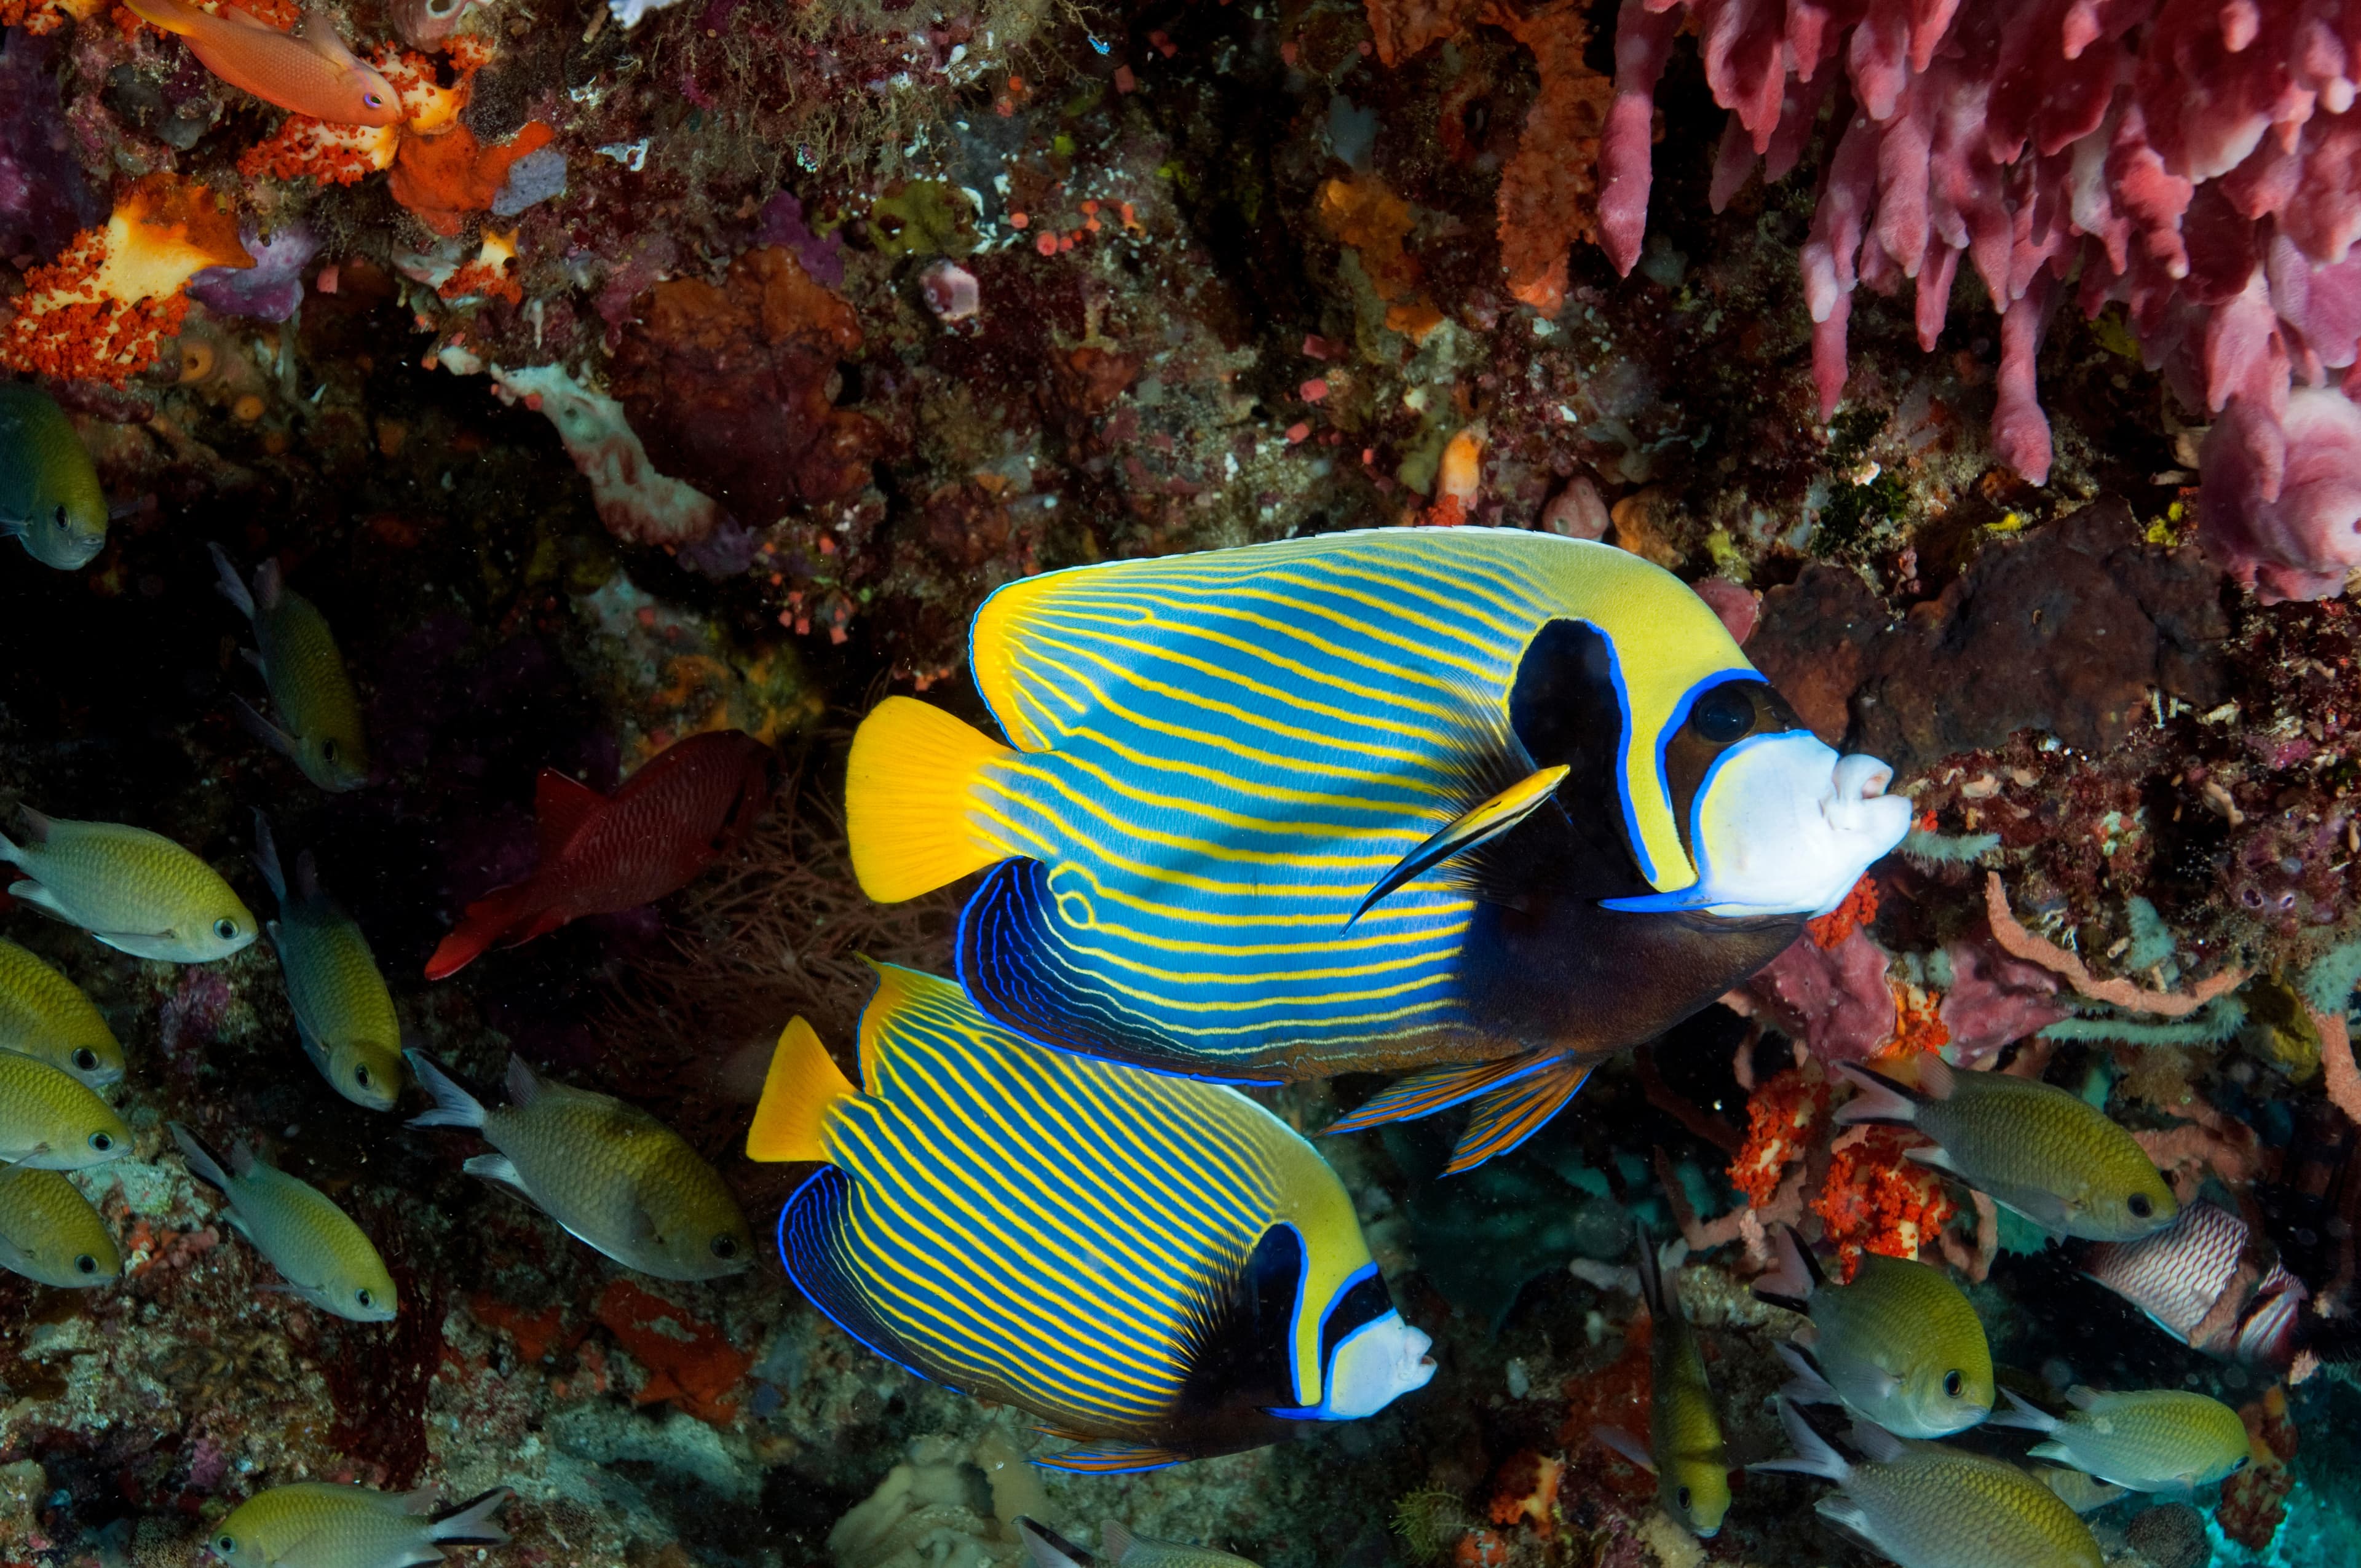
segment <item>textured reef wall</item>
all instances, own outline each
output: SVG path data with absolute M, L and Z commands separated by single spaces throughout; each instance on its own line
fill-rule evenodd
M 1812 729 L 1894 762 L 1917 831 L 1763 976 L 1595 1083 L 1535 1142 L 1472 1177 L 1437 1180 L 1449 1135 L 1425 1124 L 1326 1143 L 1407 1317 L 1438 1335 L 1436 1381 L 1374 1420 L 1305 1442 L 1128 1478 L 1042 1477 L 1030 1427 L 871 1357 L 794 1295 L 775 1262 L 713 1285 L 631 1276 L 458 1168 L 466 1148 L 328 1095 L 302 1057 L 269 951 L 186 969 L 126 957 L 16 909 L 5 927 L 89 991 L 125 1045 L 135 1152 L 83 1182 L 123 1245 L 125 1280 L 85 1294 L 0 1278 L 0 1560 L 60 1564 L 177 1563 L 260 1486 L 309 1477 L 517 1493 L 502 1563 L 879 1567 L 1016 1563 L 1016 1515 L 1225 1545 L 1269 1567 L 1831 1561 L 1801 1481 L 1741 1477 L 1729 1530 L 1700 1547 L 1592 1429 L 1645 1426 L 1649 1330 L 1624 1267 L 1638 1217 L 1694 1249 L 1682 1283 L 1740 1464 L 1781 1453 L 1772 1348 L 1796 1322 L 1747 1293 L 1775 1217 L 1837 1245 L 1951 1262 L 2008 1366 L 2038 1380 L 2203 1388 L 2246 1415 L 2257 1461 L 2225 1486 L 2092 1515 L 2112 1563 L 2349 1563 L 2361 1546 L 2361 1399 L 2351 1373 L 2361 1100 L 2342 1025 L 2361 968 L 2361 672 L 2345 575 L 2361 562 L 2352 26 L 2323 5 L 1213 1 L 1075 7 L 1033 0 L 348 1 L 324 16 L 398 95 L 398 124 L 332 126 L 231 87 L 175 38 L 93 0 L 0 0 L 0 365 L 66 406 L 116 510 L 109 548 L 79 576 L 0 557 L 0 798 L 169 832 L 257 896 L 247 811 L 267 806 L 368 931 L 412 1043 L 489 1079 L 508 1054 L 650 1108 L 719 1165 L 763 1237 L 790 1181 L 736 1157 L 772 1039 L 794 1011 L 849 1040 L 873 958 L 947 970 L 955 904 L 871 906 L 851 883 L 836 813 L 848 726 L 882 693 L 923 691 L 980 719 L 964 672 L 967 618 L 986 591 L 1033 571 L 1364 525 L 1477 522 L 1608 541 L 1696 582 Z M 2311 1294 L 2294 1342 L 2234 1355 L 2261 1267 L 2170 1332 L 1877 1135 L 1830 1126 L 1831 1066 L 1936 1051 L 2069 1085 L 2131 1127 L 2181 1195 L 2230 1207 Z M 532 865 L 533 774 L 553 766 L 605 789 L 679 736 L 725 727 L 779 744 L 797 780 L 748 844 L 671 901 L 578 923 L 430 988 L 420 968 L 460 908 Z M 237 727 L 240 624 L 214 594 L 205 542 L 279 560 L 332 621 L 362 693 L 379 769 L 368 790 L 324 796 Z M 379 1238 L 405 1304 L 393 1326 L 338 1321 L 285 1295 L 170 1151 L 169 1120 L 259 1139 Z M 1270 1097 L 1312 1130 L 1376 1086 L 1355 1079 Z M 286 0 L 219 0 L 285 26 Z

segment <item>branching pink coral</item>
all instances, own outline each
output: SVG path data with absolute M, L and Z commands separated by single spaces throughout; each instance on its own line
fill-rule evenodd
M 2052 452 L 2033 376 L 2044 323 L 2073 278 L 2087 313 L 2122 302 L 2149 358 L 2191 406 L 2234 418 L 2233 440 L 2250 465 L 2213 489 L 2203 521 L 2209 548 L 2269 598 L 2334 593 L 2360 549 L 2351 532 L 2361 500 L 2331 472 L 2361 447 L 2361 425 L 2316 403 L 2290 421 L 2290 378 L 2322 388 L 2361 347 L 2361 260 L 2346 254 L 2361 229 L 2361 114 L 2354 114 L 2361 8 L 2332 0 L 1625 0 L 1618 25 L 1616 95 L 1603 135 L 1599 228 L 1609 258 L 1627 273 L 1641 253 L 1653 93 L 1678 18 L 1696 31 L 1709 88 L 1730 116 L 1709 190 L 1719 211 L 1763 159 L 1769 179 L 1792 168 L 1826 98 L 1837 95 L 1839 127 L 1801 261 L 1823 416 L 1832 412 L 1844 387 L 1850 294 L 1863 283 L 1883 294 L 1913 282 L 1921 345 L 1932 349 L 1964 256 L 2002 315 L 1994 451 L 2032 482 L 2046 482 Z
M 2312 1013 L 2321 1039 L 2323 1087 L 2328 1097 L 2356 1128 L 2361 1128 L 2361 1068 L 2356 1068 L 2355 1052 L 2346 1021 L 2340 1013 Z
M 2079 956 L 2029 932 L 2012 914 L 1999 873 L 1988 872 L 1986 887 L 1986 910 L 1995 941 L 2009 955 L 2041 966 L 2064 978 L 2079 994 L 2122 1009 L 2170 1018 L 2185 1017 L 2244 983 L 2251 971 L 2235 968 L 2224 970 L 2180 992 L 2147 990 L 2124 978 L 2103 981 L 2092 975 Z

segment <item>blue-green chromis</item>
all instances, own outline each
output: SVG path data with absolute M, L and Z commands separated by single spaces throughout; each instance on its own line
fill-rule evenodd
M 217 588 L 251 622 L 258 647 L 247 655 L 263 674 L 273 713 L 267 718 L 240 698 L 241 718 L 260 740 L 289 756 L 315 785 L 334 793 L 360 789 L 368 781 L 370 764 L 358 701 L 328 622 L 313 602 L 286 587 L 277 559 L 267 559 L 256 569 L 251 592 L 218 544 L 208 544 L 219 574 Z
M 267 818 L 258 810 L 256 864 L 279 902 L 279 916 L 266 927 L 282 968 L 290 1004 L 305 1053 L 336 1092 L 356 1103 L 379 1112 L 392 1109 L 401 1086 L 401 1027 L 390 992 L 359 926 L 320 888 L 310 851 L 298 855 L 291 891 L 281 866 Z
M 2205 1395 L 2180 1388 L 2103 1393 L 2078 1385 L 2068 1391 L 2069 1411 L 2054 1417 L 2009 1392 L 2009 1409 L 1992 1418 L 1994 1425 L 2026 1428 L 2047 1436 L 2030 1453 L 2141 1493 L 2183 1491 L 2218 1482 L 2246 1464 L 2252 1443 L 2237 1410 Z
M 124 1069 L 123 1050 L 104 1018 L 80 988 L 57 970 L 18 944 L 0 938 L 0 1048 L 35 1057 L 68 1071 L 93 1089 L 121 1079 Z
M 104 547 L 110 510 L 88 452 L 57 402 L 36 387 L 20 382 L 0 382 L 0 536 L 16 536 L 33 558 L 60 570 L 77 570 L 95 557 Z
M 255 917 L 224 879 L 197 855 L 159 834 L 124 824 L 52 819 L 26 807 L 22 843 L 0 836 L 0 860 L 15 863 L 26 875 L 6 891 L 35 908 L 83 929 L 101 942 L 137 957 L 176 963 L 202 963 L 227 958 L 252 943 L 259 928 Z

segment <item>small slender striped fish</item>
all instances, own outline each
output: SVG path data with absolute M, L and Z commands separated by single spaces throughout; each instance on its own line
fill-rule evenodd
M 1890 773 L 1872 758 L 1839 758 L 1799 727 L 1701 599 L 1667 572 L 1619 549 L 1514 530 L 1377 530 L 1049 574 L 1000 588 L 974 618 L 971 664 L 1008 747 L 919 702 L 890 697 L 861 727 L 848 773 L 848 828 L 856 874 L 871 896 L 890 903 L 996 865 L 965 906 L 957 974 L 982 1010 L 1007 1027 L 1060 1048 L 1223 1081 L 1283 1081 L 1345 1071 L 1482 1064 L 1407 1086 L 1348 1124 L 1358 1127 L 1493 1095 L 1464 1154 L 1488 1158 L 1546 1122 L 1601 1056 L 1652 1036 L 1735 985 L 1787 945 L 1801 916 L 1832 906 L 1908 827 L 1907 803 L 1877 796 Z
M 884 965 L 861 1027 L 862 1089 L 847 1081 L 801 1018 L 783 1033 L 747 1145 L 750 1158 L 823 1162 L 785 1206 L 778 1227 L 782 1257 L 799 1288 L 871 1350 L 933 1381 L 1024 1409 L 1088 1446 L 1039 1462 L 1067 1470 L 1124 1471 L 1263 1445 L 1314 1422 L 1367 1417 L 1432 1376 L 1427 1338 L 1395 1311 L 1341 1183 L 1303 1138 L 1240 1094 L 1217 1086 L 1041 1049 L 991 1025 L 950 981 Z

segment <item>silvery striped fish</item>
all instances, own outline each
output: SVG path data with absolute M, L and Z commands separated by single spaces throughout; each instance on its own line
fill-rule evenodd
M 879 965 L 880 984 L 861 1022 L 859 1090 L 846 1080 L 800 1017 L 783 1033 L 747 1144 L 750 1158 L 822 1163 L 788 1201 L 778 1222 L 781 1256 L 800 1290 L 870 1350 L 930 1380 L 1026 1409 L 1084 1446 L 1038 1462 L 1071 1471 L 1131 1471 L 1272 1442 L 1312 1422 L 1364 1418 L 1429 1380 L 1428 1339 L 1396 1312 L 1341 1182 L 1301 1136 L 1234 1090 L 1039 1048 L 991 1025 L 951 981 Z
M 1502 529 L 1402 529 L 1351 532 L 1199 554 L 1073 568 L 1007 585 L 983 602 L 972 627 L 971 664 L 1006 747 L 926 704 L 891 697 L 863 722 L 851 755 L 846 808 L 854 869 L 871 897 L 895 902 L 992 866 L 963 913 L 957 973 L 980 1008 L 1005 1026 L 1062 1049 L 1224 1081 L 1283 1081 L 1347 1071 L 1480 1063 L 1400 1084 L 1345 1124 L 1361 1127 L 1485 1096 L 1455 1169 L 1504 1150 L 1549 1119 L 1601 1057 L 1650 1037 L 1740 982 L 1790 943 L 1803 916 L 1830 909 L 1910 823 L 1882 762 L 1836 754 L 1800 726 L 1700 599 L 1671 574 L 1614 547 Z

